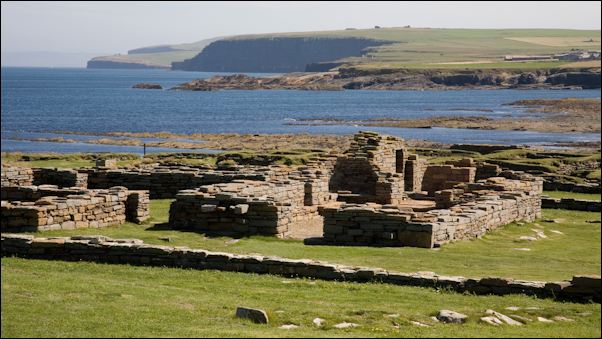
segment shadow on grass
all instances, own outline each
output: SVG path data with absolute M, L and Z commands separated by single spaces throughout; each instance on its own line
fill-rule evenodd
M 208 238 L 212 238 L 229 237 L 236 239 L 251 238 L 247 235 L 243 235 L 239 233 L 232 232 L 228 232 L 220 231 L 222 232 L 215 231 L 217 232 L 205 231 L 199 231 L 188 229 L 183 229 L 175 228 L 168 223 L 156 223 L 146 229 L 146 230 L 151 231 L 176 231 L 184 233 L 192 233 L 202 235 Z

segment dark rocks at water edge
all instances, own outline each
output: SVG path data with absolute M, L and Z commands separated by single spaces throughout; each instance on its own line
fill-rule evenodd
M 164 88 L 159 84 L 151 83 L 137 83 L 139 84 L 135 84 L 132 88 L 137 89 L 158 89 L 160 90 Z
M 496 89 L 591 89 L 600 88 L 600 73 L 599 69 L 582 70 L 578 71 L 570 69 L 552 69 L 529 72 L 518 70 L 437 70 L 382 69 L 374 70 L 361 70 L 353 68 L 341 68 L 337 71 L 310 73 L 290 73 L 278 76 L 254 77 L 242 74 L 227 75 L 195 80 L 174 87 L 175 90 L 184 90 L 203 91 L 237 89 L 251 90 L 264 89 L 338 90 L 358 90 L 362 89 L 377 90 L 457 89 L 483 88 Z

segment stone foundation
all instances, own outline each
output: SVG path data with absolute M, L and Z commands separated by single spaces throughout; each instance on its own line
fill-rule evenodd
M 324 243 L 331 244 L 373 246 L 410 246 L 432 248 L 453 241 L 479 237 L 488 231 L 515 221 L 522 220 L 532 221 L 541 216 L 541 202 L 542 180 L 530 177 L 531 181 L 497 177 L 466 185 L 463 189 L 449 190 L 449 195 L 439 194 L 447 197 L 451 206 L 449 209 L 437 209 L 425 212 L 415 212 L 392 205 L 386 206 L 375 204 L 354 205 L 346 204 L 340 206 L 320 209 L 324 218 Z
M 397 285 L 417 286 L 478 294 L 493 294 L 498 295 L 521 294 L 531 295 L 543 298 L 551 298 L 581 302 L 600 302 L 601 280 L 599 276 L 574 276 L 570 281 L 548 282 L 515 280 L 507 278 L 488 277 L 475 279 L 471 278 L 443 276 L 430 272 L 407 273 L 393 272 L 378 268 L 352 267 L 305 259 L 296 260 L 258 255 L 243 255 L 209 251 L 184 247 L 171 247 L 145 244 L 139 239 L 113 239 L 101 236 L 82 236 L 67 238 L 35 238 L 29 235 L 2 234 L 1 238 L 1 255 L 50 260 L 85 261 L 120 264 L 177 267 L 203 270 L 207 269 L 277 275 L 288 277 L 302 277 L 314 279 L 346 281 L 351 282 L 374 282 Z
M 148 191 L 140 190 L 131 190 L 127 192 L 126 207 L 126 220 L 131 221 L 135 223 L 141 223 L 147 220 L 150 216 L 150 199 Z
M 33 185 L 34 176 L 31 168 L 18 167 L 10 166 L 5 166 L 4 163 L 1 167 L 1 186 L 20 186 Z
M 601 201 L 595 201 L 578 199 L 566 198 L 558 199 L 547 197 L 542 197 L 542 208 L 559 209 L 576 210 L 580 211 L 601 212 Z
M 423 177 L 421 186 L 423 191 L 427 191 L 429 195 L 433 196 L 436 191 L 450 188 L 459 183 L 468 183 L 475 182 L 476 168 L 472 167 L 456 167 L 453 165 L 431 165 L 427 167 Z
M 361 132 L 355 135 L 350 147 L 344 154 L 319 157 L 302 166 L 237 166 L 226 170 L 180 166 L 143 165 L 136 168 L 111 169 L 114 163 L 104 162 L 94 169 L 67 170 L 57 169 L 38 169 L 30 170 L 2 166 L 2 191 L 3 209 L 8 211 L 2 222 L 16 230 L 29 226 L 35 230 L 81 227 L 98 227 L 127 220 L 141 222 L 148 219 L 149 198 L 176 198 L 170 209 L 169 224 L 174 228 L 229 235 L 320 236 L 319 226 L 323 225 L 325 243 L 348 245 L 434 247 L 452 241 L 477 237 L 489 230 L 517 220 L 532 220 L 540 215 L 541 180 L 517 172 L 501 171 L 495 165 L 477 164 L 471 159 L 452 160 L 443 165 L 428 165 L 425 160 L 408 152 L 402 139 L 370 132 Z M 114 206 L 102 206 L 92 201 L 102 192 L 114 192 L 114 186 L 124 187 Z M 104 211 L 80 217 L 81 212 L 62 211 L 67 202 L 74 206 L 90 206 Z M 44 206 L 52 206 L 61 211 L 57 218 Z M 493 172 L 500 177 L 485 178 L 475 184 L 475 177 L 486 177 Z M 106 218 L 104 208 L 115 208 L 115 212 Z M 58 185 L 27 186 L 31 183 Z M 419 202 L 409 199 L 408 192 L 413 198 L 424 200 Z
M 115 186 L 123 186 L 133 190 L 149 190 L 151 199 L 157 199 L 174 198 L 180 190 L 193 189 L 209 184 L 229 182 L 242 179 L 264 181 L 268 174 L 259 172 L 249 171 L 202 171 L 198 169 L 183 167 L 166 167 L 158 166 L 151 169 L 130 170 L 122 169 L 98 169 L 84 170 L 88 176 L 88 188 L 97 189 L 104 189 Z
M 79 173 L 78 171 L 70 169 L 44 168 L 35 168 L 33 170 L 34 176 L 33 185 L 41 185 L 45 184 L 56 185 L 60 187 L 79 187 L 86 188 L 88 185 L 88 175 L 85 173 Z
M 130 192 L 122 187 L 116 187 L 106 190 L 66 189 L 59 189 L 55 186 L 31 187 L 2 187 L 3 198 L 1 208 L 1 218 L 0 227 L 3 231 L 16 232 L 44 231 L 49 230 L 105 227 L 120 224 L 127 220 L 139 222 L 148 217 L 148 194 L 144 192 Z M 134 196 L 130 200 L 129 196 Z
M 395 137 L 381 135 L 371 132 L 361 132 L 356 134 L 349 150 L 337 158 L 330 182 L 330 190 L 339 194 L 339 200 L 351 202 L 376 202 L 386 204 L 394 204 L 404 200 L 404 162 L 407 157 L 403 140 Z
M 171 205 L 169 222 L 172 227 L 180 229 L 192 229 L 208 233 L 246 236 L 251 235 L 274 235 L 280 237 L 285 237 L 294 231 L 294 228 L 302 228 L 304 223 L 319 217 L 316 206 L 304 206 L 305 198 L 305 183 L 298 181 L 283 181 L 271 182 L 241 181 L 237 180 L 231 183 L 203 186 L 198 190 L 182 190 L 176 197 L 176 201 Z

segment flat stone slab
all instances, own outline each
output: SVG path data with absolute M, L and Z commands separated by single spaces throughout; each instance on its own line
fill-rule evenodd
M 334 325 L 335 328 L 340 329 L 353 328 L 359 326 L 358 324 L 352 323 L 344 322 L 342 323 L 341 323 Z
M 241 307 L 237 307 L 236 312 L 236 317 L 250 320 L 256 323 L 263 324 L 268 324 L 269 320 L 266 312 L 260 309 L 256 309 Z
M 436 317 L 440 322 L 447 323 L 464 323 L 468 317 L 469 316 L 454 311 L 448 310 L 440 310 Z

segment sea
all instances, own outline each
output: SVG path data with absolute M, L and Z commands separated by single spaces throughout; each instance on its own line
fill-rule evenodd
M 204 133 L 277 134 L 281 133 L 350 135 L 361 130 L 371 130 L 405 138 L 445 143 L 547 145 L 560 142 L 600 141 L 600 133 L 543 133 L 539 132 L 438 128 L 403 128 L 371 127 L 337 124 L 322 126 L 303 125 L 301 121 L 309 119 L 359 120 L 381 118 L 421 118 L 433 116 L 487 116 L 495 119 L 520 116 L 533 117 L 526 109 L 506 104 L 522 99 L 561 98 L 600 98 L 600 90 L 502 90 L 384 91 L 362 90 L 333 91 L 273 90 L 232 90 L 201 92 L 168 90 L 173 86 L 195 79 L 210 77 L 219 73 L 147 70 L 60 68 L 1 68 L 1 152 L 113 152 L 142 153 L 142 147 L 88 144 L 84 140 L 101 138 L 91 135 L 112 132 L 170 132 L 182 134 Z M 133 84 L 147 82 L 162 84 L 164 90 L 132 89 Z M 75 140 L 71 143 L 40 141 L 35 139 L 61 138 Z M 147 152 L 166 152 L 174 149 L 147 148 Z M 188 150 L 178 149 L 174 151 L 212 152 L 204 149 Z M 147 141 L 163 140 L 159 138 L 152 138 Z

